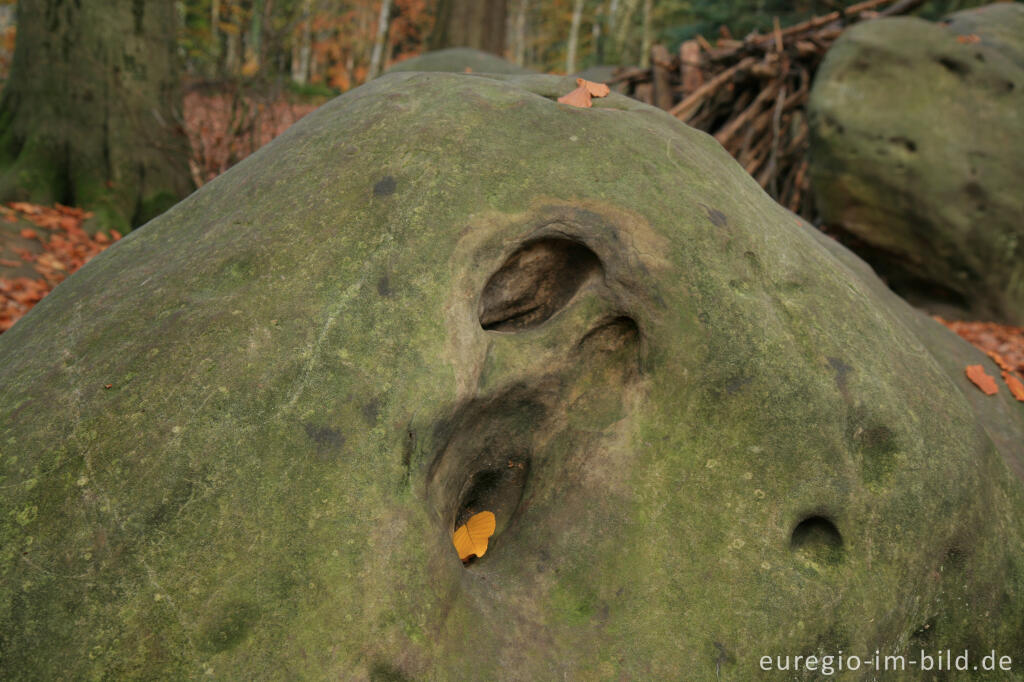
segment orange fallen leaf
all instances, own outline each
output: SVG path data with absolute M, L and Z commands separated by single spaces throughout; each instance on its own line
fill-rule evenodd
M 1004 370 L 1002 373 L 1002 377 L 1008 388 L 1015 399 L 1024 403 L 1024 384 L 1016 377 Z
M 966 374 L 970 381 L 976 385 L 979 389 L 987 395 L 995 395 L 998 391 L 998 387 L 994 378 L 987 374 L 981 365 L 970 365 L 966 367 Z
M 66 267 L 55 256 L 48 252 L 44 252 L 38 256 L 36 260 L 37 264 L 49 269 L 58 270 L 66 270 Z
M 956 38 L 957 42 L 963 44 L 970 44 L 977 43 L 981 40 L 979 36 L 975 34 L 969 34 L 965 35 L 958 35 Z
M 38 237 L 35 231 L 29 228 L 23 228 L 19 233 L 22 238 L 29 239 L 35 239 Z
M 26 214 L 35 214 L 41 212 L 42 208 L 34 204 L 22 202 L 11 202 L 7 205 L 13 209 Z
M 465 524 L 457 529 L 453 535 L 453 543 L 461 560 L 465 563 L 473 556 L 481 557 L 487 552 L 488 540 L 495 530 L 496 524 L 494 513 L 488 511 L 484 511 L 470 517 Z
M 15 261 L 13 260 L 0 258 L 0 266 L 9 267 L 19 267 L 25 264 L 20 261 Z
M 592 107 L 592 97 L 602 97 L 607 96 L 610 92 L 610 88 L 604 84 L 592 82 L 578 77 L 576 81 L 578 87 L 569 93 L 558 98 L 557 102 L 568 104 L 575 107 L 586 108 Z
M 104 385 L 105 390 L 106 389 L 110 389 L 112 388 L 112 384 L 108 384 L 110 383 Z
M 989 350 L 985 352 L 996 364 L 999 368 L 1005 372 L 1012 371 L 1013 368 L 1008 363 L 999 353 Z
M 599 98 L 604 97 L 610 94 L 610 89 L 607 84 L 588 81 L 579 77 L 576 82 L 578 86 L 585 87 L 591 96 Z

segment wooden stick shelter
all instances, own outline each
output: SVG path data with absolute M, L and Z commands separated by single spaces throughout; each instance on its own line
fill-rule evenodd
M 732 39 L 725 30 L 714 46 L 702 36 L 683 42 L 677 55 L 671 55 L 663 45 L 652 46 L 650 69 L 632 68 L 621 70 L 609 83 L 613 88 L 664 109 L 686 123 L 713 135 L 779 203 L 811 220 L 815 209 L 810 201 L 807 153 L 809 138 L 806 104 L 812 78 L 826 51 L 845 28 L 860 21 L 906 13 L 922 4 L 924 0 L 867 0 L 783 29 L 776 18 L 769 34 L 752 34 L 741 40 Z

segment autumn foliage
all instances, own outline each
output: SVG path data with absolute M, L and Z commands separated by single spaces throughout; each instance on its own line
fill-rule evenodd
M 82 221 L 92 216 L 81 209 L 59 205 L 51 208 L 26 203 L 14 202 L 0 208 L 3 220 L 14 229 L 0 231 L 0 333 L 7 330 L 58 284 L 121 236 L 116 230 L 89 235 L 82 227 Z M 30 223 L 32 227 L 17 228 L 17 224 Z
M 1010 393 L 1019 401 L 1024 402 L 1024 344 L 1024 328 L 1002 325 L 990 322 L 948 321 L 940 317 L 934 318 L 986 353 L 1000 369 L 1003 382 Z M 991 384 L 979 376 L 975 369 L 973 377 L 971 367 L 965 369 L 969 378 L 987 394 L 996 393 L 985 387 L 998 386 L 998 382 L 991 378 Z

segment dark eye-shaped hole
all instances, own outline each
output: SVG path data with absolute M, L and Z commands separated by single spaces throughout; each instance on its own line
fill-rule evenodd
M 578 242 L 557 238 L 545 238 L 527 243 L 510 256 L 503 266 L 491 277 L 484 288 L 481 300 L 479 318 L 482 329 L 496 331 L 521 331 L 541 324 L 567 304 L 587 279 L 602 271 L 601 263 L 593 251 Z

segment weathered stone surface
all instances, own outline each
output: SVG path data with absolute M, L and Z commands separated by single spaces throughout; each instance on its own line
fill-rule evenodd
M 864 264 L 771 201 L 714 140 L 649 107 L 614 94 L 580 110 L 553 101 L 574 85 L 570 78 L 392 74 L 332 101 L 166 214 L 123 239 L 63 284 L 0 339 L 0 650 L 6 678 L 255 678 L 580 679 L 754 678 L 763 655 L 903 653 L 946 647 L 1024 657 L 1024 563 L 1022 559 L 1022 407 L 1002 393 L 988 399 L 966 382 L 962 366 L 987 359 L 888 292 Z M 485 557 L 464 568 L 451 545 L 455 524 L 481 509 L 495 512 L 498 526 Z
M 433 51 L 410 59 L 399 62 L 390 68 L 389 72 L 406 72 L 413 71 L 463 73 L 468 71 L 474 73 L 519 75 L 534 73 L 526 69 L 493 54 L 467 47 L 458 47 Z
M 816 77 L 809 104 L 812 135 L 811 178 L 824 221 L 865 241 L 864 254 L 902 295 L 919 304 L 949 303 L 975 317 L 1024 324 L 1024 41 L 1024 4 L 1003 3 L 953 14 L 949 26 L 906 17 L 864 22 L 846 31 L 827 55 Z

